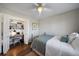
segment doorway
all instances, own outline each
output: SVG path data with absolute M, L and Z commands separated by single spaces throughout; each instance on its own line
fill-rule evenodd
M 10 38 L 9 36 L 10 42 L 9 40 L 10 46 L 10 48 L 14 47 L 18 45 L 24 44 L 24 21 L 20 20 L 18 20 L 10 19 L 9 26 Z

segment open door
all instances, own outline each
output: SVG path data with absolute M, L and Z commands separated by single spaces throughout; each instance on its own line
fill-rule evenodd
M 6 54 L 9 49 L 9 17 L 6 15 L 4 15 L 3 20 L 3 54 Z

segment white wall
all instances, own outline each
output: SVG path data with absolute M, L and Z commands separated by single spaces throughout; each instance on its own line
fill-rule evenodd
M 57 34 L 58 35 L 69 34 L 76 31 L 79 31 L 79 10 L 73 10 L 75 11 L 70 11 L 56 16 L 53 16 L 43 19 L 40 20 L 40 33 L 47 32 L 49 34 Z
M 36 36 L 39 35 L 39 27 L 37 29 L 35 30 L 32 29 L 32 23 L 37 23 L 38 25 L 39 26 L 39 20 L 31 19 L 29 21 L 29 39 L 33 38 L 32 37 L 32 36 Z M 31 41 L 30 39 L 29 41 Z

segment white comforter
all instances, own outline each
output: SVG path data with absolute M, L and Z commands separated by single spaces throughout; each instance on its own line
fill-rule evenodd
M 70 56 L 71 54 L 71 56 L 75 55 L 79 55 L 79 54 L 75 53 L 77 52 L 72 48 L 72 46 L 66 43 L 62 42 L 61 43 L 59 39 L 58 41 L 59 37 L 55 37 L 51 39 L 47 42 L 46 46 L 46 50 L 45 55 L 48 56 L 62 56 L 60 55 L 65 56 Z

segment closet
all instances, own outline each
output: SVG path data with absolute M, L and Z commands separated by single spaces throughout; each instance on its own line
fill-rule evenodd
M 24 43 L 24 20 L 16 19 L 18 20 L 14 19 L 10 19 L 9 25 L 9 29 L 10 37 L 9 36 L 10 42 L 9 41 L 10 45 L 10 46 L 14 46 L 14 48 L 17 43 L 22 44 Z
M 19 18 L 20 17 L 12 16 L 7 14 L 4 14 L 2 13 L 2 14 L 0 14 L 0 53 L 6 54 L 10 48 L 10 46 L 12 43 L 14 46 L 16 43 L 20 41 L 23 42 L 24 44 L 28 44 L 28 40 L 29 40 L 29 21 L 25 19 L 22 18 Z M 23 39 L 23 40 L 19 40 L 19 39 Z M 18 35 L 21 35 L 18 37 Z M 14 37 L 16 35 L 16 37 Z M 13 39 L 15 39 L 15 41 Z M 16 34 L 17 34 L 17 35 Z

